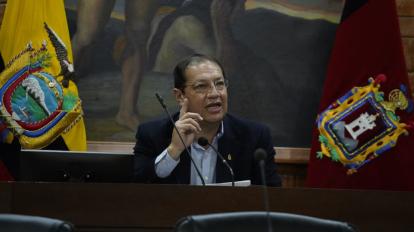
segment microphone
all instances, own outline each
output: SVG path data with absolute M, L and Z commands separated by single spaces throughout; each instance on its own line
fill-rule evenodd
M 198 144 L 202 146 L 204 146 L 209 145 L 215 152 L 221 160 L 223 163 L 228 169 L 231 175 L 232 179 L 232 187 L 236 186 L 235 185 L 234 174 L 233 170 L 226 160 L 224 158 L 213 145 L 209 143 L 207 139 L 203 137 L 200 137 L 198 140 Z
M 266 215 L 268 227 L 268 232 L 272 232 L 273 231 L 270 216 L 270 211 L 268 194 L 267 189 L 265 173 L 265 162 L 267 155 L 266 151 L 264 149 L 260 148 L 259 148 L 255 151 L 254 156 L 255 160 L 259 162 L 259 164 L 261 175 L 261 179 L 263 186 L 264 200 L 264 204 L 266 212 Z
M 155 95 L 159 102 L 162 107 L 166 113 L 168 115 L 169 119 L 173 125 L 174 128 L 178 135 L 181 142 L 185 148 L 186 151 L 191 161 L 191 162 L 195 168 L 197 174 L 201 180 L 203 186 L 205 186 L 205 182 L 203 177 L 202 176 L 200 171 L 194 161 L 188 148 L 185 144 L 185 143 L 179 131 L 175 125 L 175 122 L 172 117 L 166 106 L 162 97 L 157 93 L 155 93 Z

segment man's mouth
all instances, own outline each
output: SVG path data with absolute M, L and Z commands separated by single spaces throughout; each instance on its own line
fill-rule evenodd
M 214 102 L 216 103 L 211 103 L 207 104 L 206 108 L 208 112 L 215 113 L 220 112 L 222 108 L 222 103 L 220 102 Z

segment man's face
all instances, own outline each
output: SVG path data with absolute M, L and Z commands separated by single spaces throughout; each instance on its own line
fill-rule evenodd
M 186 81 L 182 97 L 188 98 L 188 111 L 200 114 L 204 122 L 209 123 L 221 122 L 227 111 L 227 89 L 221 68 L 216 63 L 209 61 L 203 61 L 203 62 L 188 66 L 185 72 Z

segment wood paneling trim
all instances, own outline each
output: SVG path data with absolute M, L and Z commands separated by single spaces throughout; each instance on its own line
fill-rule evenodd
M 414 99 L 414 72 L 409 72 L 408 75 L 411 88 L 412 92 L 412 99 Z
M 308 162 L 310 149 L 308 148 L 304 148 L 282 147 L 274 147 L 277 154 L 276 158 L 276 162 L 281 163 L 288 163 L 305 164 Z M 127 142 L 117 142 L 95 141 L 88 141 L 88 151 L 107 152 L 113 152 L 132 153 L 135 143 Z
M 398 0 L 396 1 L 397 7 L 397 11 L 399 16 L 414 16 L 414 1 L 412 0 Z
M 405 37 L 407 38 L 402 38 L 403 46 L 404 50 L 405 58 L 407 69 L 409 72 L 414 70 L 414 38 L 409 38 Z
M 309 156 L 310 150 L 309 148 L 304 148 L 284 147 L 275 147 L 276 153 L 277 154 L 275 160 L 278 163 L 286 163 L 303 164 L 307 164 L 309 160 Z
M 404 37 L 414 37 L 414 17 L 399 17 L 400 28 L 401 32 L 401 36 Z
M 112 152 L 133 153 L 133 148 L 135 144 L 136 143 L 128 142 L 118 142 L 98 141 L 88 141 L 87 144 L 88 151 L 105 152 Z

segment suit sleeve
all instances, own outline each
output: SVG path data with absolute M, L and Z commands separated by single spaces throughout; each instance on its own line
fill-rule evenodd
M 276 164 L 274 160 L 276 154 L 274 148 L 271 137 L 269 128 L 267 127 L 263 127 L 260 145 L 261 148 L 265 149 L 268 155 L 265 162 L 265 166 L 266 184 L 269 186 L 281 187 L 281 179 L 277 172 L 277 168 Z
M 144 183 L 148 183 L 153 182 L 158 178 L 155 172 L 155 160 L 157 156 L 155 146 L 152 141 L 149 129 L 144 126 L 139 126 L 136 136 L 136 143 L 134 149 L 134 178 L 136 182 Z

